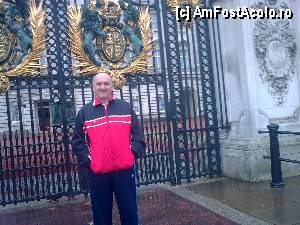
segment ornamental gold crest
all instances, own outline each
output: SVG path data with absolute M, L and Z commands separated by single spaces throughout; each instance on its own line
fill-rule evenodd
M 115 88 L 120 89 L 124 86 L 124 76 L 132 73 L 145 72 L 149 66 L 147 60 L 151 56 L 152 48 L 152 41 L 151 18 L 148 8 L 137 8 L 131 0 L 100 0 L 96 1 L 91 1 L 85 4 L 80 8 L 72 7 L 68 10 L 70 24 L 69 28 L 71 44 L 71 49 L 72 55 L 76 62 L 73 65 L 74 74 L 86 75 L 95 74 L 101 72 L 105 72 L 111 75 L 114 81 Z
M 29 1 L 29 13 L 24 12 L 25 2 L 21 1 L 22 5 L 18 5 L 14 1 L 6 2 L 0 0 L 0 93 L 4 93 L 9 90 L 10 86 L 9 77 L 15 76 L 34 75 L 38 75 L 38 69 L 47 67 L 38 63 L 46 48 L 45 39 L 45 26 L 44 28 L 45 13 L 42 7 L 42 0 L 37 6 L 34 0 Z

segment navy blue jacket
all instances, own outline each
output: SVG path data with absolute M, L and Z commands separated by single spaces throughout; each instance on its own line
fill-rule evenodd
M 107 105 L 102 104 L 99 100 L 95 99 L 94 101 L 85 105 L 77 114 L 75 126 L 71 142 L 73 152 L 81 163 L 85 165 L 89 165 L 91 170 L 96 173 L 104 173 L 131 168 L 134 163 L 134 156 L 139 157 L 143 155 L 145 151 L 144 133 L 138 122 L 138 119 L 130 104 L 122 100 L 116 99 L 110 100 Z

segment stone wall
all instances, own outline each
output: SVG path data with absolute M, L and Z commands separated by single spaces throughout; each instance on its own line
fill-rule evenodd
M 280 20 L 276 19 L 219 19 L 224 69 L 224 74 L 226 81 L 226 89 L 228 113 L 231 129 L 225 132 L 221 140 L 221 150 L 223 175 L 249 181 L 271 180 L 270 169 L 270 160 L 262 158 L 265 155 L 269 155 L 269 135 L 258 134 L 258 130 L 267 130 L 267 124 L 276 123 L 280 125 L 280 130 L 300 131 L 300 119 L 299 115 L 300 105 L 300 76 L 300 60 L 298 48 L 300 39 L 300 16 L 295 13 L 300 11 L 300 2 L 295 0 L 280 0 L 276 1 L 264 0 L 223 0 L 221 1 L 213 1 L 213 5 L 219 5 L 223 8 L 229 9 L 239 7 L 259 8 L 265 6 L 276 9 L 288 8 L 292 9 L 294 15 L 293 19 Z M 279 135 L 282 158 L 300 159 L 300 136 Z M 283 176 L 287 177 L 300 174 L 300 165 L 288 163 L 283 163 Z

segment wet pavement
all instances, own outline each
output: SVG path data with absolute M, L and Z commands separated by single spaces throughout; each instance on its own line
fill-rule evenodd
M 216 224 L 223 225 L 235 225 L 236 223 L 180 196 L 168 190 L 162 189 L 157 189 L 154 191 L 148 191 L 140 193 L 139 199 L 140 207 L 140 211 L 142 224 L 161 225 L 193 225 L 197 224 L 210 225 Z M 0 213 L 0 225 L 69 225 L 88 225 L 92 221 L 91 208 L 88 198 L 83 196 L 77 197 L 75 199 L 65 200 L 61 200 L 65 203 L 56 202 L 48 202 L 46 205 L 22 211 L 15 211 Z M 114 206 L 113 215 L 113 224 L 120 225 L 118 211 Z
M 198 185 L 191 185 L 186 188 L 199 196 L 200 195 L 218 201 L 218 202 L 251 216 L 255 217 L 273 224 L 284 225 L 300 225 L 300 176 L 284 179 L 285 184 L 285 188 L 270 188 L 270 181 L 255 183 L 243 182 L 230 179 L 222 179 L 215 182 Z
M 143 225 L 233 225 L 237 224 L 254 225 L 267 225 L 271 224 L 286 225 L 300 225 L 300 176 L 296 177 L 285 179 L 285 188 L 277 189 L 270 188 L 269 182 L 251 183 L 238 181 L 226 178 L 212 179 L 199 179 L 190 184 L 175 186 L 162 185 L 139 188 L 139 200 L 141 219 Z M 91 209 L 89 198 L 81 195 L 70 199 L 66 198 L 61 199 L 57 202 L 50 202 L 44 201 L 19 204 L 18 206 L 10 205 L 0 209 L 0 225 L 91 225 L 92 218 Z M 120 225 L 118 211 L 114 206 L 113 215 L 113 221 L 114 225 Z

